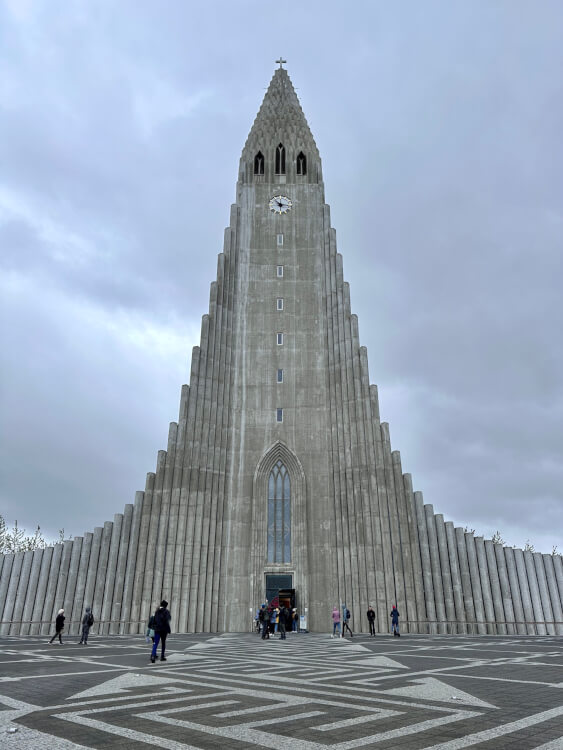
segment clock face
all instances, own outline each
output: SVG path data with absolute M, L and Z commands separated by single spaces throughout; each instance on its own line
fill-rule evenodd
M 271 198 L 269 202 L 269 209 L 275 213 L 282 214 L 286 213 L 290 210 L 292 206 L 292 202 L 289 198 L 284 196 L 278 195 Z

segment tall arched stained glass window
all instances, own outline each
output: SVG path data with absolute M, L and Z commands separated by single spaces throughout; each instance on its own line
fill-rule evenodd
M 268 485 L 268 515 L 267 538 L 267 559 L 269 563 L 291 563 L 291 516 L 290 493 L 290 479 L 286 467 L 281 461 L 277 461 L 270 474 Z

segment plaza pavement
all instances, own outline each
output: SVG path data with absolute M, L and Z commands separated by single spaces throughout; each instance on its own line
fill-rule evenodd
M 289 634 L 287 640 L 263 640 L 250 633 L 218 635 L 170 635 L 166 662 L 149 663 L 149 647 L 142 636 L 92 636 L 86 648 L 67 637 L 63 646 L 47 644 L 45 637 L 6 637 L 0 639 L 0 746 L 1 750 L 91 748 L 145 750 L 147 746 L 177 750 L 218 748 L 237 750 L 260 747 L 294 750 L 347 750 L 353 748 L 379 748 L 456 750 L 460 748 L 531 750 L 563 749 L 563 638 L 550 637 L 375 636 L 333 639 L 326 634 Z

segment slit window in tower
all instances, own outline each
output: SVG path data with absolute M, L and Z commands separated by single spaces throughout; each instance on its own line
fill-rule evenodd
M 284 303 L 283 298 L 277 298 L 277 309 L 278 311 L 282 311 L 284 308 Z
M 277 277 L 283 277 L 284 273 L 284 269 L 283 265 L 278 265 L 277 268 Z
M 277 422 L 283 422 L 283 409 L 281 408 L 277 408 L 276 413 L 276 418 Z
M 280 143 L 276 148 L 275 161 L 275 174 L 279 175 L 283 175 L 286 173 L 285 162 L 285 150 L 284 146 Z
M 254 159 L 254 175 L 264 175 L 264 159 L 263 154 L 259 151 L 256 155 Z
M 283 383 L 283 369 L 279 368 L 281 369 L 277 369 L 277 383 Z
M 297 157 L 296 167 L 296 171 L 297 175 L 307 175 L 307 163 L 306 156 L 301 151 Z
M 277 245 L 279 246 L 283 246 L 283 234 L 277 234 Z
M 268 512 L 267 535 L 267 558 L 269 563 L 291 563 L 291 496 L 289 475 L 285 466 L 281 461 L 277 461 L 270 474 L 268 485 Z
M 278 332 L 277 335 L 277 344 L 279 345 L 283 345 L 283 332 Z

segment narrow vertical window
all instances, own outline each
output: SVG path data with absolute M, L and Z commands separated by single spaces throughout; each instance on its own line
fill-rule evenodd
M 277 298 L 277 309 L 278 311 L 282 311 L 284 308 L 284 303 L 283 298 Z
M 282 175 L 286 174 L 285 161 L 285 150 L 284 146 L 280 143 L 276 148 L 275 161 L 275 174 Z
M 284 240 L 283 234 L 278 234 L 277 237 L 277 245 L 279 246 L 283 246 L 283 238 Z
M 277 422 L 283 422 L 283 409 L 281 408 L 277 408 L 276 413 L 276 418 Z
M 254 159 L 254 175 L 264 175 L 264 159 L 263 154 L 259 151 L 256 155 Z
M 278 332 L 277 335 L 277 344 L 279 345 L 283 345 L 283 332 Z
M 307 175 L 307 163 L 306 156 L 301 151 L 297 157 L 296 166 L 296 171 L 297 175 Z
M 277 268 L 277 277 L 283 277 L 284 273 L 284 269 L 283 265 L 278 265 Z
M 281 368 L 277 370 L 277 383 L 283 383 L 283 368 L 282 370 Z
M 291 492 L 289 475 L 286 468 L 282 462 L 278 461 L 273 468 L 270 474 L 268 485 L 267 557 L 268 563 L 291 563 Z

